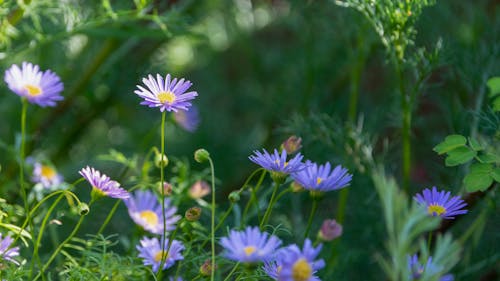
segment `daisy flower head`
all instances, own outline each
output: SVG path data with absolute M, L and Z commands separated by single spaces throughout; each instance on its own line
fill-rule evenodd
M 457 215 L 465 214 L 469 211 L 463 209 L 467 205 L 464 200 L 461 199 L 460 196 L 455 196 L 450 198 L 451 194 L 450 192 L 440 191 L 438 192 L 435 186 L 431 190 L 427 188 L 423 190 L 422 194 L 416 194 L 414 197 L 418 204 L 426 206 L 428 213 L 433 216 L 439 216 L 445 219 L 454 219 L 454 216 Z
M 148 190 L 144 191 L 138 190 L 129 198 L 123 200 L 128 210 L 130 216 L 134 222 L 153 234 L 164 234 L 163 223 L 162 208 L 160 203 L 154 193 Z M 181 217 L 175 214 L 177 210 L 176 206 L 171 206 L 171 202 L 169 198 L 165 198 L 165 215 L 166 231 L 171 231 L 175 228 L 175 224 Z
M 323 259 L 315 260 L 319 253 L 322 247 L 321 243 L 318 247 L 314 248 L 310 240 L 306 239 L 302 250 L 295 244 L 282 249 L 278 255 L 277 263 L 278 267 L 277 278 L 278 281 L 319 281 L 320 279 L 315 276 L 316 271 L 324 267 L 325 263 Z
M 272 154 L 267 151 L 263 148 L 262 152 L 256 150 L 249 158 L 251 161 L 269 171 L 273 172 L 277 172 L 286 174 L 290 174 L 304 169 L 304 164 L 301 162 L 304 156 L 299 153 L 295 156 L 289 160 L 287 160 L 287 154 L 286 150 L 282 150 L 280 154 L 276 148 Z
M 50 70 L 46 70 L 45 72 L 40 71 L 39 66 L 27 62 L 23 62 L 21 68 L 15 64 L 10 67 L 5 73 L 4 79 L 10 90 L 11 90 L 18 95 L 27 99 L 31 103 L 37 104 L 42 107 L 50 106 L 51 107 L 55 106 L 57 101 L 63 100 L 63 98 L 60 94 L 64 88 L 63 84 L 58 76 Z
M 420 263 L 416 254 L 408 258 L 408 267 L 410 271 L 410 280 L 420 280 L 424 273 L 428 276 L 432 276 L 436 274 L 440 271 L 439 267 L 432 263 L 432 257 L 429 257 L 425 265 L 425 266 Z M 453 281 L 454 279 L 452 274 L 447 274 L 442 276 L 437 280 L 441 281 Z
M 63 177 L 59 174 L 58 174 L 56 169 L 54 167 L 36 162 L 34 165 L 32 180 L 33 182 L 43 184 L 41 185 L 45 188 L 49 188 L 53 186 L 57 186 L 63 182 Z
M 229 259 L 244 263 L 254 263 L 270 259 L 276 250 L 282 243 L 277 237 L 273 235 L 269 236 L 268 233 L 261 232 L 258 227 L 252 227 L 248 226 L 245 230 L 239 231 L 231 230 L 229 236 L 221 239 L 220 243 L 225 250 L 225 257 Z
M 187 111 L 178 111 L 174 113 L 174 119 L 177 124 L 182 128 L 187 131 L 192 133 L 193 132 L 197 129 L 200 122 L 199 112 L 198 108 L 194 105 L 192 105 L 190 109 Z
M 161 112 L 168 111 L 172 111 L 176 112 L 180 110 L 187 110 L 191 105 L 190 100 L 194 99 L 198 94 L 196 91 L 186 92 L 191 86 L 193 84 L 189 81 L 183 78 L 179 80 L 177 78 L 173 78 L 168 73 L 164 79 L 160 74 L 157 74 L 156 79 L 151 75 L 148 75 L 148 78 L 143 78 L 142 82 L 143 82 L 146 88 L 140 85 L 136 85 L 138 89 L 133 92 L 145 100 L 140 104 L 152 107 L 159 107 Z
M 352 175 L 348 173 L 348 170 L 339 165 L 332 170 L 330 162 L 327 162 L 323 165 L 319 165 L 308 160 L 305 162 L 305 169 L 292 174 L 292 178 L 303 187 L 308 190 L 323 192 L 340 189 L 349 185 L 352 179 Z
M 122 199 L 126 199 L 130 197 L 129 193 L 125 189 L 121 188 L 119 183 L 110 179 L 109 177 L 104 174 L 102 174 L 97 170 L 91 167 L 87 166 L 87 167 L 80 170 L 79 174 L 83 177 L 90 183 L 92 187 L 94 192 L 98 194 L 114 198 Z
M 166 251 L 166 247 L 169 243 L 169 239 L 165 239 L 165 251 L 163 251 L 158 238 L 150 238 L 144 237 L 140 240 L 140 244 L 136 246 L 136 247 L 139 252 L 139 257 L 143 259 L 143 265 L 151 265 L 154 272 L 157 272 L 160 268 L 160 264 L 163 257 L 164 261 L 162 269 L 163 270 L 173 266 L 176 261 L 184 259 L 181 252 L 184 250 L 184 245 L 180 242 L 174 239 L 167 254 Z
M 10 236 L 6 236 L 2 240 L 2 235 L 0 232 L 0 265 L 2 260 L 9 261 L 17 265 L 21 264 L 13 258 L 19 255 L 19 247 L 11 247 L 13 240 Z

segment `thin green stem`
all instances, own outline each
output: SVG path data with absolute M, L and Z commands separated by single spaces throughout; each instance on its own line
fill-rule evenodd
M 432 236 L 432 231 L 429 231 L 428 236 L 427 242 L 427 246 L 429 253 L 431 252 L 431 248 Z
M 226 281 L 231 280 L 229 279 L 236 270 L 240 264 L 239 262 L 235 264 L 235 265 L 230 272 L 223 281 Z
M 259 168 L 252 173 L 244 184 L 241 189 L 245 188 L 250 180 L 257 172 L 262 171 L 261 175 L 255 187 L 251 189 L 251 196 L 246 205 L 244 209 L 243 216 L 242 214 L 241 224 L 244 224 L 247 215 L 250 208 L 256 200 L 256 194 L 260 187 L 264 179 L 267 172 L 264 168 Z
M 402 62 L 396 58 L 394 58 L 394 62 L 398 79 L 400 95 L 401 96 L 402 120 L 402 158 L 403 164 L 402 168 L 403 180 L 403 188 L 408 194 L 409 190 L 410 181 L 411 163 L 411 117 L 412 113 L 410 97 L 406 92 L 405 86 L 404 75 L 402 68 Z
M 58 247 L 54 252 L 49 259 L 42 268 L 40 272 L 38 274 L 33 280 L 34 281 L 38 280 L 44 273 L 45 271 L 57 255 L 65 245 L 66 244 L 72 239 L 79 229 L 83 221 L 85 216 L 83 215 L 82 215 L 73 230 L 70 234 Z
M 271 197 L 268 207 L 260 224 L 259 228 L 262 230 L 263 228 L 267 223 L 269 218 L 272 211 L 273 206 L 275 203 L 276 194 L 278 189 L 280 185 L 276 182 L 274 182 L 274 188 Z
M 165 127 L 166 111 L 163 110 L 161 120 L 161 151 L 160 172 L 160 186 L 162 205 L 162 214 L 165 214 L 165 202 L 164 179 L 164 163 L 163 159 L 165 148 Z M 161 238 L 160 237 L 161 242 L 162 252 L 166 251 L 165 250 L 166 228 L 166 219 L 165 215 L 162 215 L 163 221 L 163 234 Z M 165 263 L 166 259 L 166 255 L 162 255 L 160 265 L 157 277 L 158 277 L 158 280 L 161 280 L 163 264 Z M 177 226 L 175 230 L 177 230 Z M 174 238 L 170 239 L 171 240 Z
M 214 167 L 212 159 L 209 156 L 208 159 L 210 164 L 211 172 L 212 192 L 211 213 L 211 259 L 211 281 L 213 281 L 215 277 L 215 182 Z
M 304 236 L 304 239 L 307 238 L 311 227 L 314 216 L 317 210 L 318 204 L 318 200 L 315 198 L 313 198 L 312 207 L 310 215 L 308 221 L 306 229 Z
M 108 214 L 105 220 L 101 226 L 96 234 L 96 236 L 100 235 L 104 230 L 105 228 L 108 224 L 115 213 L 118 207 L 121 202 L 121 200 L 117 200 L 114 205 L 110 212 Z
M 19 175 L 21 194 L 22 198 L 24 202 L 24 209 L 27 217 L 29 213 L 29 206 L 27 198 L 27 193 L 26 188 L 24 182 L 24 175 L 25 153 L 26 131 L 26 118 L 27 112 L 28 102 L 26 98 L 22 98 L 21 125 L 21 140 L 20 149 L 19 153 L 20 153 L 19 165 L 20 171 Z M 30 229 L 32 232 L 33 228 L 31 220 L 28 220 L 28 224 L 30 225 Z

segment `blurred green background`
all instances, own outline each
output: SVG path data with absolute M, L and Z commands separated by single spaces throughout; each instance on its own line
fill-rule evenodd
M 108 167 L 109 163 L 97 160 L 97 156 L 114 149 L 130 157 L 136 153 L 142 158 L 152 146 L 159 146 L 160 111 L 139 105 L 141 99 L 132 92 L 148 73 L 172 74 L 192 81 L 199 96 L 193 103 L 200 109 L 201 122 L 197 131 L 189 134 L 170 121 L 167 126 L 166 153 L 171 156 L 191 158 L 193 151 L 201 147 L 207 149 L 214 159 L 219 186 L 218 201 L 223 203 L 230 191 L 240 187 L 246 177 L 256 166 L 247 159 L 255 149 L 273 149 L 292 134 L 302 137 L 305 157 L 317 162 L 329 161 L 347 166 L 354 175 L 346 215 L 339 262 L 329 280 L 380 280 L 381 273 L 374 254 L 383 251 L 384 228 L 371 182 L 357 163 L 360 157 L 349 149 L 353 140 L 361 138 L 373 144 L 374 154 L 381 159 L 390 173 L 400 176 L 400 104 L 394 71 L 387 59 L 384 47 L 368 21 L 358 12 L 337 6 L 331 1 L 240 0 L 172 1 L 41 1 L 20 5 L 15 1 L 0 1 L 0 70 L 5 71 L 10 65 L 28 61 L 59 73 L 65 85 L 64 101 L 54 108 L 30 107 L 28 113 L 29 155 L 41 155 L 53 162 L 69 182 L 78 178 L 77 171 L 84 166 Z M 440 41 L 442 49 L 415 106 L 412 133 L 412 193 L 434 185 L 456 191 L 460 190 L 462 170 L 458 168 L 444 168 L 443 159 L 431 150 L 449 133 L 470 134 L 473 120 L 478 119 L 478 133 L 491 135 L 498 131 L 499 125 L 487 106 L 487 98 L 477 106 L 477 98 L 487 79 L 500 73 L 500 5 L 494 0 L 463 1 L 445 0 L 425 9 L 417 22 L 415 46 L 431 49 Z M 16 154 L 12 147 L 19 139 L 21 106 L 18 96 L 10 92 L 4 83 L 0 83 L 1 102 L 0 137 L 3 149 L 0 153 L 0 195 L 16 201 L 17 177 Z M 498 209 L 494 212 L 474 250 L 464 253 L 464 261 L 455 269 L 458 280 L 478 280 L 498 265 L 500 247 L 489 242 L 500 241 Z M 293 203 L 297 212 L 308 213 L 310 204 L 307 195 L 282 201 L 283 214 L 275 220 L 284 223 L 302 218 L 283 207 Z M 314 227 L 318 228 L 322 219 L 336 216 L 338 193 L 331 193 L 323 200 Z M 354 86 L 359 93 L 355 118 L 349 118 L 349 98 Z M 474 217 L 474 208 L 471 215 L 459 222 L 451 231 L 462 232 Z M 348 134 L 349 128 L 361 125 L 361 134 L 354 138 Z M 359 84 L 353 86 L 352 73 L 360 72 Z M 108 168 L 110 177 L 117 177 L 121 170 Z M 488 203 L 497 206 L 497 199 Z M 193 164 L 193 169 L 204 169 Z

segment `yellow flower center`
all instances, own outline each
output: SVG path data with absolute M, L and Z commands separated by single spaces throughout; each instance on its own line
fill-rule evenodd
M 309 280 L 312 275 L 313 270 L 311 266 L 307 261 L 306 259 L 302 258 L 295 262 L 292 268 L 292 277 L 294 281 L 305 281 Z
M 277 165 L 280 165 L 280 160 L 278 159 L 276 159 L 275 162 Z M 288 163 L 289 162 L 285 162 L 283 166 L 283 167 L 287 167 Z
M 162 256 L 163 258 L 164 256 L 166 261 L 170 255 L 171 254 L 169 254 L 165 256 L 165 253 L 166 252 L 159 250 L 161 251 L 156 252 L 156 254 L 154 256 L 154 261 L 156 262 L 160 262 L 162 258 Z
M 432 215 L 436 215 L 435 214 L 439 216 L 444 213 L 446 212 L 446 210 L 443 206 L 435 204 L 432 204 L 428 206 L 428 213 Z
M 317 182 L 318 185 L 324 180 L 320 177 L 318 177 L 316 182 Z
M 56 175 L 56 171 L 52 168 L 48 166 L 42 165 L 41 170 L 41 176 L 50 180 L 51 179 L 53 179 Z
M 107 193 L 100 189 L 95 186 L 93 186 L 93 193 L 94 191 L 97 195 L 102 196 L 107 196 Z
M 176 99 L 176 98 L 175 94 L 170 91 L 166 91 L 168 92 L 162 92 L 158 93 L 157 97 L 161 104 L 162 103 L 167 103 L 172 104 Z
M 247 256 L 249 256 L 254 253 L 257 249 L 256 247 L 252 246 L 248 246 L 244 248 L 244 251 Z
M 140 217 L 145 220 L 148 225 L 155 226 L 158 224 L 159 220 L 157 215 L 153 211 L 147 210 L 146 211 L 142 211 L 140 214 Z
M 28 84 L 23 87 L 28 91 L 28 94 L 33 97 L 38 96 L 42 93 L 42 91 L 40 87 L 33 85 Z

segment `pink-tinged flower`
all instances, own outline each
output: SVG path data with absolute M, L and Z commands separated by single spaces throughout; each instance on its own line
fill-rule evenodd
M 174 117 L 174 119 L 178 125 L 184 129 L 189 132 L 193 132 L 197 129 L 200 122 L 199 112 L 197 107 L 194 105 L 187 111 L 179 111 L 175 112 Z
M 454 219 L 454 216 L 457 215 L 465 214 L 469 211 L 463 209 L 467 205 L 464 200 L 461 199 L 460 196 L 455 196 L 450 199 L 451 193 L 443 191 L 438 192 L 436 187 L 432 187 L 432 191 L 429 189 L 424 189 L 422 194 L 416 194 L 414 198 L 419 204 L 427 207 L 427 211 L 430 215 L 435 216 L 439 216 L 445 219 Z
M 139 85 L 137 85 L 138 90 L 133 91 L 145 100 L 140 104 L 152 107 L 159 107 L 161 112 L 166 111 L 164 110 L 177 112 L 179 110 L 187 110 L 192 105 L 189 101 L 195 98 L 198 95 L 196 91 L 186 92 L 191 86 L 191 82 L 183 78 L 179 80 L 175 78 L 172 79 L 170 74 L 166 75 L 165 79 L 158 73 L 156 79 L 151 75 L 148 75 L 148 78 L 143 78 L 142 82 L 144 83 L 147 89 Z
M 110 179 L 109 177 L 104 174 L 102 174 L 97 170 L 91 167 L 87 166 L 87 167 L 80 170 L 79 173 L 81 175 L 90 183 L 94 191 L 99 194 L 114 198 L 122 199 L 126 199 L 130 197 L 129 193 L 125 189 L 121 188 L 119 183 Z
M 61 184 L 63 181 L 63 177 L 59 174 L 58 174 L 56 169 L 53 167 L 48 165 L 42 164 L 38 162 L 34 164 L 34 168 L 33 172 L 32 181 L 36 183 L 40 183 L 44 186 L 43 187 L 47 188 Z
M 201 180 L 199 180 L 193 184 L 188 191 L 189 196 L 194 199 L 199 199 L 211 193 L 211 189 L 210 185 L 206 182 Z
M 2 234 L 0 232 L 0 265 L 2 260 L 9 261 L 17 265 L 21 264 L 13 258 L 19 255 L 19 247 L 11 247 L 13 240 L 10 236 L 6 236 L 3 240 L 2 238 Z
M 295 153 L 302 148 L 302 140 L 301 138 L 294 135 L 291 135 L 287 140 L 282 143 L 281 148 L 283 149 L 290 155 Z
M 27 99 L 31 103 L 37 104 L 42 107 L 50 106 L 51 107 L 55 106 L 57 101 L 63 100 L 63 98 L 60 94 L 64 88 L 63 84 L 58 76 L 50 70 L 46 70 L 45 72 L 40 71 L 39 66 L 24 61 L 21 68 L 15 64 L 10 67 L 5 73 L 4 79 L 10 89 L 18 95 Z
M 143 191 L 139 190 L 134 193 L 134 195 L 129 198 L 124 200 L 125 205 L 127 206 L 128 212 L 133 221 L 148 231 L 155 234 L 163 234 L 163 220 L 161 203 L 160 203 L 155 195 L 150 191 Z M 171 231 L 175 228 L 175 224 L 181 217 L 175 214 L 178 208 L 170 205 L 170 198 L 165 198 L 165 217 L 166 231 Z
M 222 238 L 220 242 L 226 251 L 224 256 L 230 259 L 245 263 L 252 263 L 269 260 L 274 254 L 276 250 L 282 243 L 277 237 L 273 235 L 269 236 L 268 233 L 262 232 L 256 227 L 252 227 L 248 226 L 244 231 L 239 231 L 231 230 L 229 236 Z
M 343 229 L 342 225 L 336 222 L 337 221 L 332 219 L 328 219 L 323 222 L 323 223 L 319 232 L 318 233 L 318 238 L 324 241 L 331 241 L 338 237 L 342 235 Z
M 135 246 L 139 252 L 139 255 L 143 260 L 144 265 L 151 265 L 154 272 L 157 272 L 160 268 L 160 264 L 163 257 L 164 259 L 164 263 L 162 269 L 166 269 L 174 265 L 175 261 L 185 259 L 180 252 L 185 249 L 181 242 L 174 240 L 172 242 L 170 248 L 166 254 L 167 247 L 169 243 L 169 239 L 165 239 L 164 243 L 165 243 L 164 251 L 163 251 L 158 238 L 149 238 L 145 237 L 140 240 L 140 245 Z

